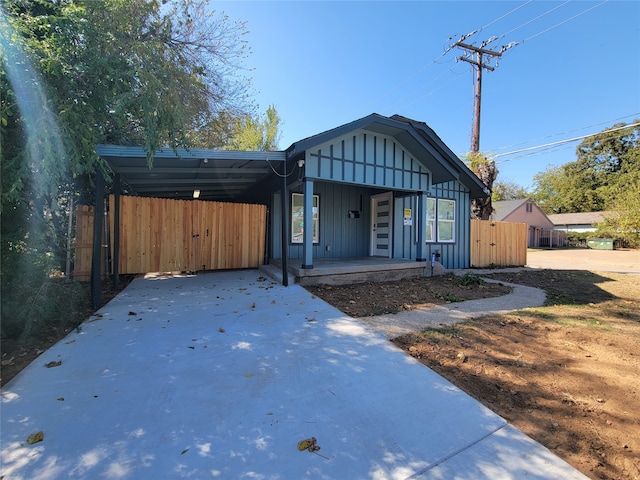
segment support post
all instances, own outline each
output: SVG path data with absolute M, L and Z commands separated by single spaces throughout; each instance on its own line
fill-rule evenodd
M 282 162 L 282 172 L 281 179 L 282 177 L 281 208 L 281 216 L 282 220 L 281 231 L 282 239 L 281 237 L 282 249 L 282 283 L 286 288 L 288 285 L 288 268 L 287 264 L 288 248 L 288 233 L 287 196 L 287 177 L 286 172 L 287 168 L 286 160 Z
M 96 198 L 94 210 L 94 223 L 93 236 L 91 274 L 91 291 L 93 308 L 98 309 L 102 301 L 101 294 L 101 274 L 102 236 L 102 232 L 104 209 L 104 191 L 105 181 L 101 171 L 98 169 L 96 173 L 95 182 L 95 186 Z
M 113 270 L 112 285 L 114 290 L 119 289 L 119 273 L 120 229 L 120 205 L 121 183 L 121 178 L 119 173 L 115 174 L 114 183 L 114 209 L 113 216 L 114 214 L 113 242 Z

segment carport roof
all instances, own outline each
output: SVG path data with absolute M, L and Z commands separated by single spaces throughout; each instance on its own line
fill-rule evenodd
M 199 198 L 203 200 L 226 201 L 249 200 L 252 196 L 256 184 L 269 177 L 274 176 L 285 156 L 285 152 L 275 151 L 238 151 L 203 149 L 176 149 L 166 148 L 155 150 L 153 157 L 153 165 L 149 166 L 146 151 L 141 147 L 131 146 L 97 145 L 97 154 L 106 161 L 114 173 L 120 175 L 120 179 L 127 194 L 178 199 L 192 199 L 195 189 L 200 191 Z

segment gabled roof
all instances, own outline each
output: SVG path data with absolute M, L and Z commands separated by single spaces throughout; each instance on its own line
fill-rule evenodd
M 569 213 L 547 215 L 555 226 L 566 225 L 595 225 L 602 222 L 607 218 L 617 213 L 608 211 L 602 211 L 598 212 L 591 212 Z
M 521 206 L 528 202 L 532 202 L 532 200 L 526 198 L 524 199 L 506 200 L 493 202 L 492 206 L 494 210 L 493 215 L 493 219 L 497 221 L 502 221 Z
M 489 196 L 489 191 L 477 176 L 453 153 L 426 123 L 417 121 L 398 115 L 387 117 L 374 113 L 365 117 L 299 141 L 292 144 L 286 151 L 288 161 L 302 158 L 307 150 L 360 129 L 393 137 L 417 159 L 423 162 L 432 173 L 432 183 L 437 184 L 454 180 L 458 180 L 470 190 L 471 198 L 479 198 Z

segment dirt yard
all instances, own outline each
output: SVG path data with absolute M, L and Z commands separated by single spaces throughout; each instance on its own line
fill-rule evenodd
M 594 273 L 587 271 L 527 270 L 520 273 L 486 275 L 497 280 L 542 288 L 547 291 L 547 306 L 523 310 L 504 316 L 487 317 L 451 327 L 426 330 L 394 339 L 395 344 L 446 378 L 593 479 L 640 479 L 640 331 L 640 276 L 609 273 Z M 488 284 L 461 288 L 453 277 L 419 278 L 411 282 L 341 287 L 317 287 L 309 290 L 350 315 L 360 317 L 448 301 L 493 296 L 503 293 Z
M 515 312 L 509 315 L 484 318 L 447 328 L 426 330 L 394 339 L 394 343 L 474 397 L 593 479 L 640 479 L 640 283 L 640 276 L 563 270 L 525 270 L 519 273 L 485 275 L 497 280 L 542 288 L 547 291 L 547 306 Z M 350 316 L 361 317 L 471 299 L 499 296 L 509 292 L 510 288 L 497 284 L 481 283 L 475 274 L 460 278 L 448 275 L 393 283 L 322 287 L 307 287 L 310 291 Z M 64 333 L 24 345 L 17 345 L 2 341 L 2 384 L 6 382 Z

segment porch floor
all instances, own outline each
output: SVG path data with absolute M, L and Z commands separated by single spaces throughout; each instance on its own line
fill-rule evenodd
M 428 266 L 428 262 L 405 259 L 398 259 L 379 257 L 353 257 L 349 258 L 326 258 L 313 260 L 313 269 L 302 268 L 302 259 L 289 259 L 287 267 L 290 275 L 294 277 L 294 281 L 302 285 L 316 285 L 321 284 L 338 285 L 352 283 L 390 281 L 419 276 L 423 276 Z M 281 278 L 282 263 L 280 259 L 271 259 L 270 266 L 279 269 Z

